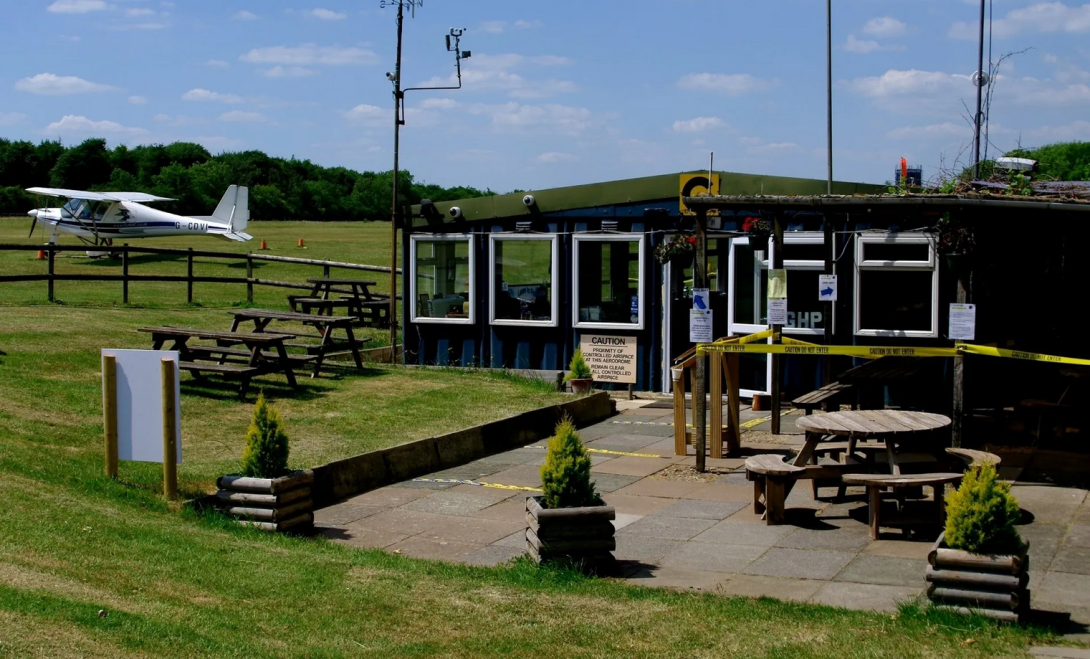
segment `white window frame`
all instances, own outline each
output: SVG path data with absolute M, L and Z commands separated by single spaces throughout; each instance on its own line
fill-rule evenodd
M 410 321 L 414 323 L 464 325 L 475 325 L 477 301 L 476 284 L 475 243 L 473 234 L 412 234 L 410 238 L 410 297 L 408 301 L 410 312 Z M 440 318 L 417 316 L 416 311 L 416 305 L 418 300 L 417 287 L 417 242 L 468 242 L 468 283 L 470 308 L 466 318 Z
M 572 322 L 575 329 L 606 329 L 641 330 L 645 328 L 646 292 L 647 283 L 645 275 L 647 250 L 647 234 L 630 233 L 626 234 L 573 234 Z M 580 280 L 579 263 L 579 248 L 581 242 L 639 242 L 638 265 L 639 285 L 637 290 L 638 306 L 638 323 L 615 323 L 579 320 L 579 284 Z
M 935 246 L 928 235 L 921 233 L 863 233 L 856 236 L 855 254 L 853 306 L 853 329 L 856 336 L 934 338 L 939 337 L 939 277 Z M 918 330 L 904 330 L 870 329 L 861 327 L 861 273 L 869 271 L 891 271 L 916 272 L 931 271 L 931 327 L 930 331 Z M 928 246 L 928 259 L 923 261 L 901 260 L 884 261 L 880 260 L 864 260 L 865 248 L 867 244 L 923 244 Z
M 559 286 L 559 254 L 557 234 L 501 234 L 490 234 L 489 265 L 489 321 L 491 325 L 500 326 L 520 326 L 557 327 L 559 323 L 559 298 L 558 294 Z M 550 275 L 551 315 L 549 320 L 496 319 L 496 242 L 515 242 L 517 241 L 551 241 Z

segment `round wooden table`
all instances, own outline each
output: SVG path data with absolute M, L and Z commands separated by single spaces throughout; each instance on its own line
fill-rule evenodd
M 818 443 L 829 436 L 847 437 L 849 442 L 847 455 L 853 455 L 856 440 L 876 437 L 885 441 L 887 454 L 892 474 L 901 474 L 897 458 L 896 444 L 913 434 L 944 428 L 951 424 L 951 419 L 943 415 L 933 413 L 895 410 L 862 410 L 858 411 L 843 411 L 803 417 L 797 421 L 797 427 L 806 431 L 806 442 L 793 464 L 803 467 L 810 459 Z

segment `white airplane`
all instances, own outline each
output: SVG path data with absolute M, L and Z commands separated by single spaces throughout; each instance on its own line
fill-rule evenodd
M 166 198 L 135 192 L 94 192 L 49 188 L 32 187 L 26 190 L 35 194 L 67 198 L 71 200 L 61 208 L 40 208 L 27 212 L 33 218 L 30 237 L 39 221 L 51 228 L 50 243 L 56 243 L 59 232 L 75 235 L 86 242 L 96 245 L 112 245 L 115 238 L 140 238 L 187 235 L 218 235 L 234 241 L 249 241 L 253 237 L 244 233 L 249 219 L 248 202 L 248 188 L 230 185 L 211 216 L 193 217 L 176 215 L 148 207 L 146 203 L 172 200 Z

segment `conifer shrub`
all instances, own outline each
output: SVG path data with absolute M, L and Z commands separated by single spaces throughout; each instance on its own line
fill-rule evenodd
M 592 372 L 584 357 L 582 350 L 577 348 L 574 352 L 569 365 L 569 373 L 565 376 L 565 381 L 569 381 L 575 379 L 589 379 L 593 377 Z
M 549 440 L 546 461 L 540 470 L 545 508 L 568 508 L 600 505 L 601 501 L 591 480 L 591 460 L 570 418 L 563 418 L 556 427 L 554 437 Z
M 258 398 L 246 436 L 246 444 L 242 458 L 242 474 L 248 477 L 275 478 L 286 474 L 289 451 L 288 438 L 283 428 L 283 422 L 278 411 L 269 405 L 262 393 Z
M 1023 544 L 1015 526 L 1021 515 L 1019 504 L 1011 494 L 1010 484 L 999 480 L 994 465 L 989 463 L 974 468 L 966 473 L 959 488 L 948 497 L 945 543 L 952 548 L 980 554 L 1010 554 L 1018 552 Z

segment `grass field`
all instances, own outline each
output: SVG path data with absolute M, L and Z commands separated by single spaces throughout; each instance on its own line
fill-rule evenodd
M 1047 631 L 1009 627 L 908 608 L 894 616 L 787 603 L 645 589 L 518 562 L 492 569 L 433 563 L 311 539 L 274 536 L 244 529 L 213 515 L 199 517 L 160 497 L 158 466 L 123 462 L 118 482 L 102 475 L 99 348 L 150 346 L 147 337 L 133 331 L 137 326 L 168 323 L 213 327 L 230 319 L 223 308 L 188 308 L 165 288 L 143 308 L 118 308 L 109 300 L 112 289 L 71 285 L 65 305 L 44 305 L 44 285 L 33 301 L 0 286 L 0 474 L 0 657 L 293 656 L 502 656 L 967 657 L 1023 656 L 1029 644 L 1055 641 Z M 291 466 L 300 467 L 497 418 L 559 399 L 541 385 L 506 376 L 448 370 L 418 370 L 377 366 L 360 375 L 348 370 L 305 383 L 297 394 L 275 379 L 263 388 L 284 415 L 292 442 Z M 210 490 L 214 476 L 235 470 L 250 409 L 222 388 L 193 386 L 184 379 L 181 486 L 186 496 Z M 358 229 L 342 225 L 314 230 L 336 249 L 355 249 L 336 234 Z M 277 226 L 282 240 L 311 225 Z M 330 251 L 331 258 L 368 261 L 362 252 L 354 256 Z

